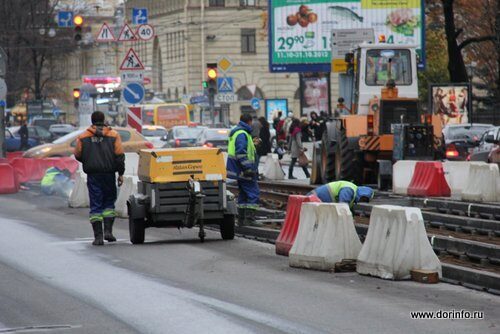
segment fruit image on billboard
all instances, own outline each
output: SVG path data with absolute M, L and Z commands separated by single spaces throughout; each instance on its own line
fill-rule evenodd
M 423 0 L 338 0 L 273 0 L 269 2 L 270 32 L 270 71 L 275 72 L 281 72 L 329 71 L 331 59 L 331 33 L 333 29 L 352 29 L 373 28 L 377 42 L 379 37 L 384 36 L 387 43 L 411 45 L 419 46 L 417 52 L 420 57 L 420 67 L 423 67 L 423 53 L 424 45 L 423 26 L 424 22 L 423 13 Z

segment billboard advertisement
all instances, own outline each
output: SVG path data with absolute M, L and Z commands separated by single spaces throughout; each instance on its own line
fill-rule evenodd
M 288 114 L 288 100 L 286 99 L 266 99 L 265 102 L 266 119 L 270 122 L 272 123 L 272 122 L 277 116 L 280 111 L 282 114 L 282 118 L 286 117 Z
M 387 43 L 417 45 L 417 52 L 420 56 L 419 67 L 424 68 L 424 36 L 423 32 L 424 22 L 423 0 L 273 0 L 269 2 L 270 32 L 269 36 L 270 72 L 329 72 L 331 59 L 331 37 L 333 29 L 372 29 L 377 37 L 384 35 Z
M 472 102 L 470 84 L 466 83 L 455 83 L 451 84 L 431 84 L 429 89 L 430 99 L 430 109 L 433 114 L 439 116 L 443 127 L 449 124 L 463 124 L 471 122 L 472 118 L 471 111 Z
M 300 75 L 301 110 L 301 116 L 310 118 L 310 113 L 315 112 L 318 116 L 323 112 L 328 114 L 330 109 L 330 90 L 329 73 L 304 73 Z

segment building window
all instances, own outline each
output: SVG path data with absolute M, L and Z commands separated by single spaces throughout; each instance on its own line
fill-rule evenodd
M 254 29 L 242 29 L 241 32 L 241 52 L 244 53 L 256 53 L 256 30 Z
M 256 6 L 256 0 L 240 0 L 240 6 L 243 7 L 252 6 Z
M 209 0 L 209 6 L 214 7 L 224 7 L 225 5 L 225 0 Z

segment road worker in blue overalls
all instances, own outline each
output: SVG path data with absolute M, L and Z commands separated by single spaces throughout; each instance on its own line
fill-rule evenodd
M 255 224 L 255 215 L 259 202 L 259 189 L 257 181 L 257 164 L 256 149 L 251 135 L 252 129 L 252 116 L 248 114 L 243 114 L 240 118 L 238 125 L 230 132 L 228 146 L 227 174 L 228 178 L 237 180 L 239 193 L 238 200 L 238 221 L 240 226 Z
M 374 191 L 370 187 L 362 186 L 356 186 L 354 183 L 346 181 L 335 181 L 321 186 L 307 194 L 310 195 L 316 195 L 322 202 L 331 203 L 346 203 L 352 208 L 355 203 L 368 202 L 374 197 Z
M 90 205 L 90 220 L 94 233 L 95 240 L 93 241 L 93 245 L 104 245 L 104 239 L 111 243 L 117 240 L 112 233 L 112 228 L 116 214 L 115 211 L 115 202 L 117 198 L 117 193 L 116 182 L 120 187 L 123 183 L 123 175 L 125 171 L 125 156 L 120 135 L 116 131 L 105 125 L 105 117 L 102 112 L 96 111 L 91 115 L 92 125 L 77 138 L 75 153 L 75 158 L 83 164 L 83 170 L 87 175 L 87 184 L 89 193 Z M 104 226 L 104 236 L 103 233 L 103 224 Z M 115 177 L 118 172 L 118 178 Z

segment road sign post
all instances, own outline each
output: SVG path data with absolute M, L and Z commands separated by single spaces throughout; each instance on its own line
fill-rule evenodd
M 0 46 L 0 101 L 6 101 L 7 93 L 7 86 L 3 78 L 6 73 L 6 68 L 7 58 L 6 54 Z M 0 107 L 0 158 L 4 158 L 6 156 L 5 137 L 5 111 L 6 103 L 1 102 Z

